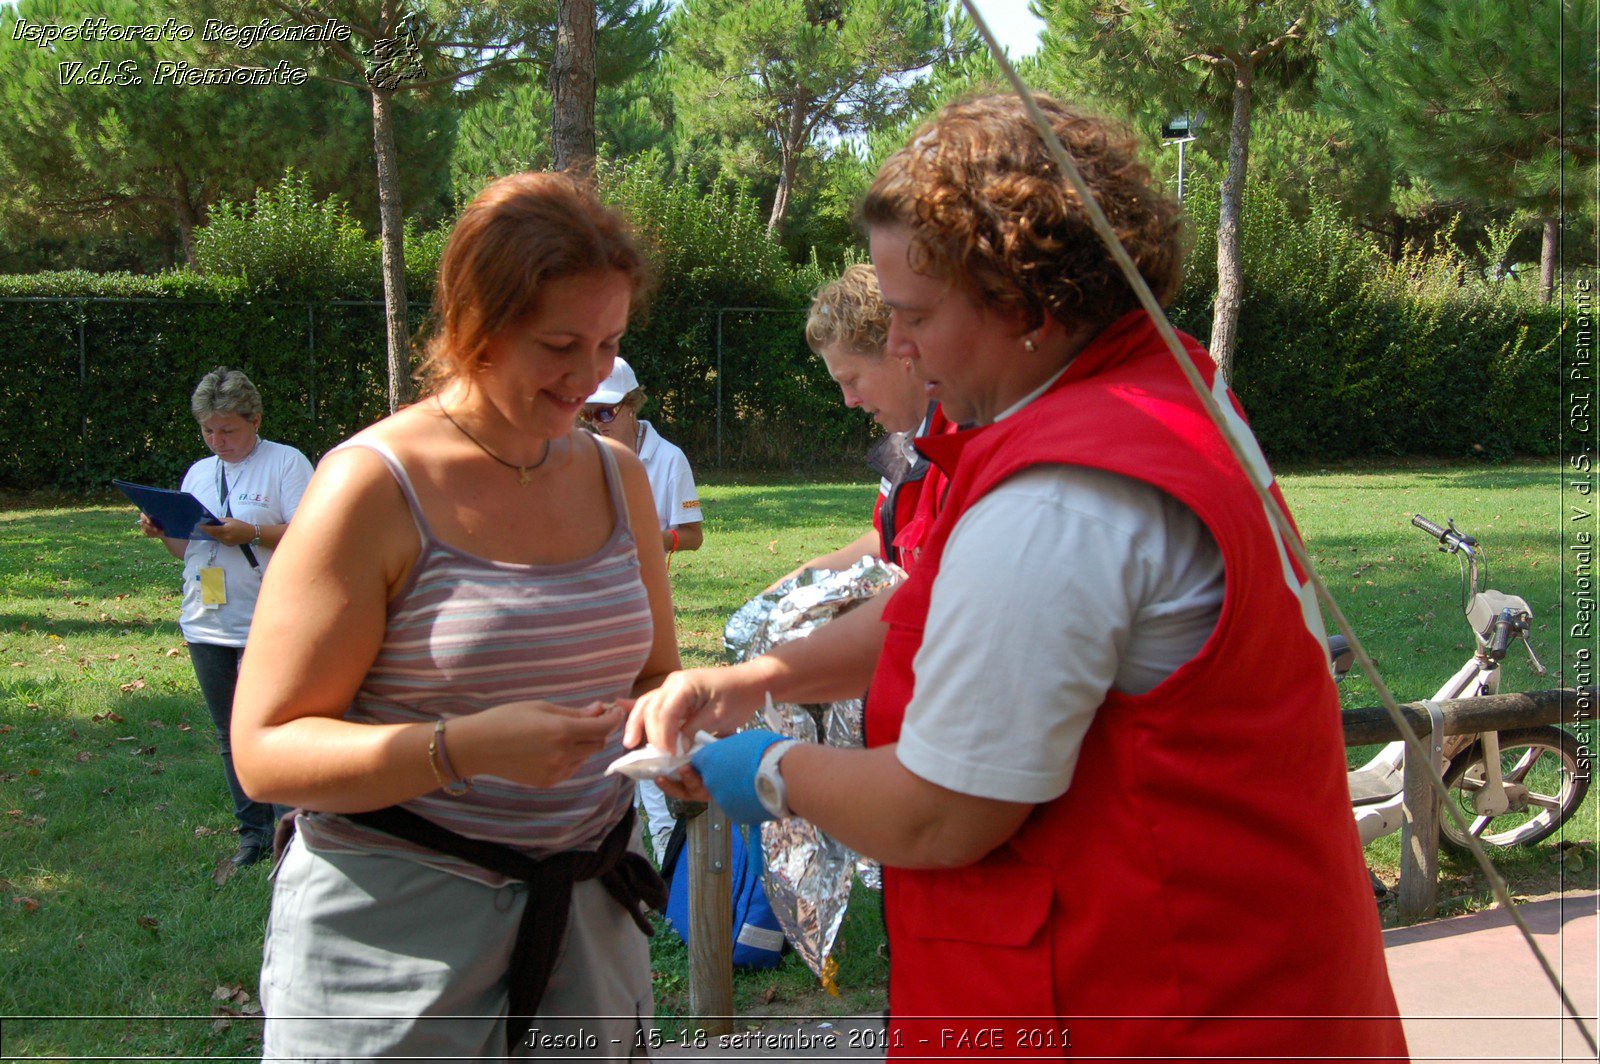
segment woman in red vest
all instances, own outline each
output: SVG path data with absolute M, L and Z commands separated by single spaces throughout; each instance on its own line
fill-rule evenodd
M 1340 721 L 1317 606 L 1249 483 L 1272 478 L 1231 394 L 1197 341 L 1185 348 L 1254 460 L 1241 470 L 1105 249 L 1017 100 L 993 96 L 948 106 L 882 167 L 862 208 L 884 299 L 892 309 L 889 354 L 907 359 L 951 420 L 977 427 L 918 444 L 949 477 L 949 490 L 914 571 L 893 595 L 737 668 L 680 672 L 636 706 L 628 736 L 669 746 L 683 730 L 733 731 L 763 701 L 822 702 L 870 683 L 866 750 L 839 750 L 747 731 L 702 750 L 684 793 L 710 794 L 737 820 L 802 815 L 856 850 L 882 860 L 891 963 L 890 1052 L 910 1056 L 1405 1059 L 1406 1052 L 1347 793 Z M 1137 160 L 1132 138 L 1109 123 L 1049 100 L 1039 101 L 1158 299 L 1171 299 L 1181 276 L 1180 213 Z

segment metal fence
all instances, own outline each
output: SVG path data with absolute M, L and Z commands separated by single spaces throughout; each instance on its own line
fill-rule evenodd
M 100 296 L 0 296 L 0 486 L 15 489 L 104 487 L 112 476 L 163 483 L 179 477 L 196 450 L 186 405 L 195 380 L 218 364 L 238 366 L 250 374 L 264 396 L 268 434 L 316 456 L 387 412 L 384 307 L 380 300 L 209 299 Z M 843 408 L 826 368 L 805 348 L 801 307 L 669 306 L 653 310 L 625 340 L 624 352 L 637 369 L 649 400 L 644 416 L 687 452 L 697 467 L 791 469 L 854 462 L 869 443 L 870 425 Z M 412 325 L 425 321 L 428 305 L 414 303 Z

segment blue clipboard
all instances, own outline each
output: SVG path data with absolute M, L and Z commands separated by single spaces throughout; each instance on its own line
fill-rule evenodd
M 113 484 L 117 487 L 170 538 L 184 539 L 211 538 L 202 531 L 202 526 L 222 524 L 192 494 L 147 486 L 114 479 Z

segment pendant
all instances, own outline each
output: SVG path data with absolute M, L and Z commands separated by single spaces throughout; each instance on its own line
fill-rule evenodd
M 517 467 L 520 484 L 525 486 L 531 482 L 531 472 L 527 467 Z

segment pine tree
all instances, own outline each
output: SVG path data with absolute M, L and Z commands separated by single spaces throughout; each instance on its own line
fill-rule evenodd
M 924 69 L 948 52 L 944 0 L 685 0 L 672 17 L 668 67 L 678 119 L 690 135 L 758 145 L 758 151 L 777 172 L 777 190 L 767 227 L 774 236 L 780 235 L 803 163 L 823 136 L 849 137 L 888 123 L 918 103 L 926 87 L 905 75 Z
M 1039 8 L 1047 20 L 1042 71 L 1049 82 L 1071 87 L 1091 97 L 1127 100 L 1127 112 L 1145 112 L 1154 106 L 1169 115 L 1204 110 L 1228 116 L 1228 155 L 1219 213 L 1217 253 L 1218 284 L 1209 349 L 1225 376 L 1230 369 L 1244 284 L 1240 234 L 1253 114 L 1263 90 L 1304 84 L 1315 70 L 1315 50 L 1350 3 L 1346 0 L 1040 0 Z
M 1365 135 L 1388 140 L 1389 152 L 1401 166 L 1423 177 L 1441 193 L 1477 206 L 1526 212 L 1542 228 L 1541 289 L 1546 302 L 1553 295 L 1561 215 L 1592 187 L 1597 155 L 1593 95 L 1597 69 L 1595 0 L 1379 0 L 1340 31 L 1329 56 L 1326 96 Z

